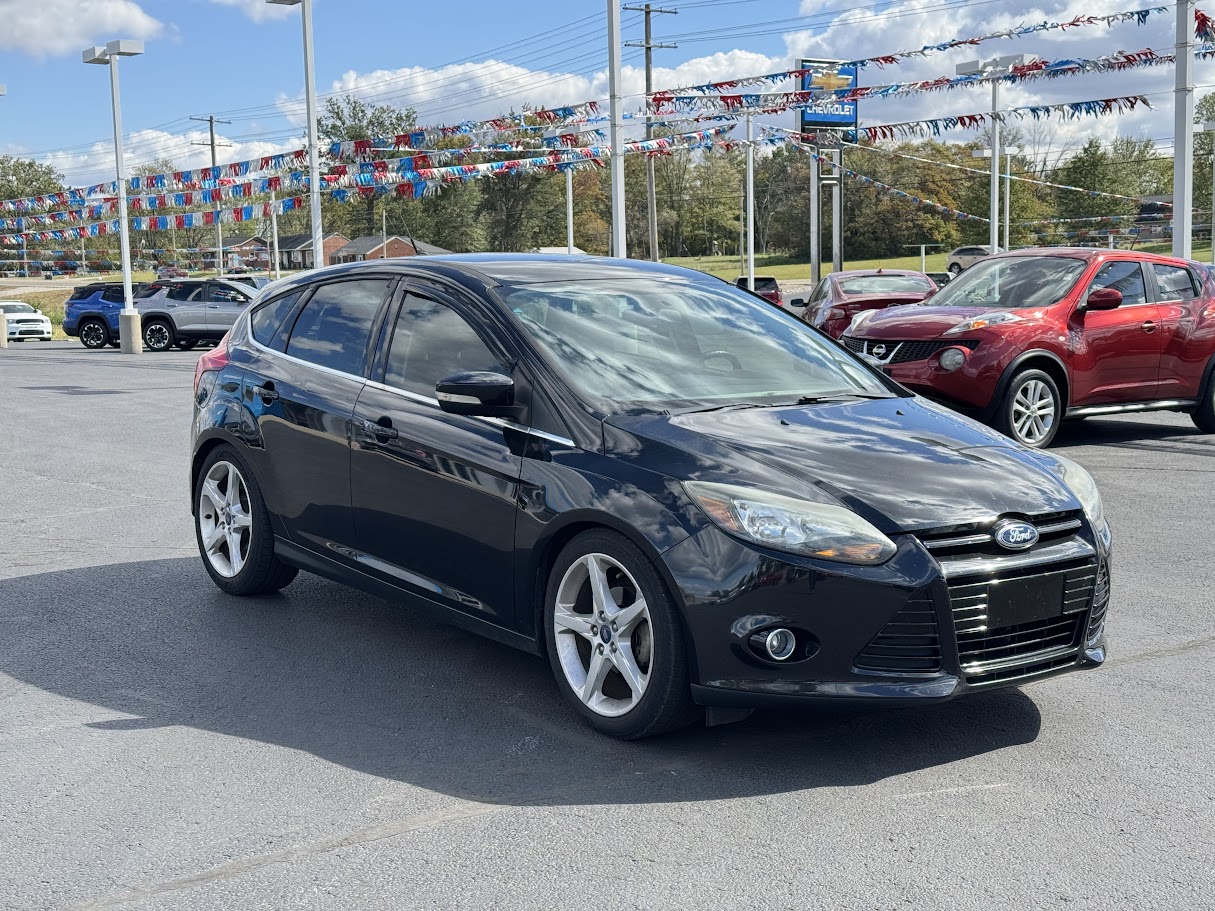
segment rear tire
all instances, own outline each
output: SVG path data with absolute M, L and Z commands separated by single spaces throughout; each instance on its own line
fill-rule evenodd
M 171 324 L 166 320 L 157 318 L 150 320 L 144 324 L 142 331 L 145 348 L 151 351 L 158 352 L 169 351 L 175 344 L 175 333 Z
M 947 271 L 949 271 L 952 275 L 956 277 L 961 274 L 963 270 L 960 264 L 954 263 L 949 266 Z
M 1054 438 L 1061 422 L 1063 407 L 1061 396 L 1053 378 L 1044 371 L 1031 368 L 1017 373 L 1010 382 L 996 414 L 995 425 L 998 430 L 1025 446 L 1032 448 L 1046 448 Z
M 84 347 L 95 350 L 103 348 L 111 342 L 108 326 L 101 319 L 87 319 L 80 324 L 78 332 L 79 339 Z
M 204 566 L 217 587 L 229 594 L 239 596 L 261 595 L 280 590 L 294 580 L 299 570 L 279 560 L 274 552 L 274 537 L 269 514 L 255 477 L 245 461 L 233 446 L 225 444 L 219 446 L 208 455 L 195 479 L 194 490 L 196 539 Z
M 564 547 L 550 572 L 545 595 L 543 622 L 550 665 L 563 696 L 589 724 L 606 734 L 626 740 L 650 736 L 687 726 L 702 715 L 690 696 L 690 668 L 681 619 L 667 587 L 651 561 L 630 540 L 615 532 L 604 529 L 581 533 Z

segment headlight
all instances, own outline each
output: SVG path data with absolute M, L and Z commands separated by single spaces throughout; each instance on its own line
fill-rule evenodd
M 894 543 L 877 529 L 856 514 L 843 507 L 797 499 L 765 491 L 715 483 L 685 482 L 684 486 L 713 522 L 726 531 L 770 548 L 832 561 L 864 565 L 880 564 L 893 556 L 897 549 Z
M 1052 458 L 1057 462 L 1056 472 L 1080 502 L 1093 527 L 1099 530 L 1104 526 L 1103 504 L 1096 483 L 1090 474 L 1079 464 L 1065 457 L 1052 454 Z
M 972 317 L 960 323 L 945 331 L 943 335 L 955 335 L 974 330 L 1023 320 L 1023 317 L 1011 312 L 999 312 Z

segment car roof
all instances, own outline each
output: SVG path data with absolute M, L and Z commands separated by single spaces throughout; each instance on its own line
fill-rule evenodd
M 589 281 L 651 277 L 707 284 L 724 281 L 704 272 L 653 262 L 586 255 L 505 253 L 451 254 L 369 260 L 326 267 L 301 273 L 274 283 L 277 289 L 285 289 L 309 284 L 320 279 L 362 274 L 391 272 L 410 273 L 428 272 L 457 279 L 472 279 L 486 285 L 530 284 L 567 281 Z
M 1002 253 L 992 258 L 1002 258 L 1022 256 L 1055 256 L 1093 260 L 1134 260 L 1187 265 L 1193 267 L 1201 264 L 1180 258 L 1143 251 L 1112 249 L 1104 247 L 1061 247 L 1035 247 Z

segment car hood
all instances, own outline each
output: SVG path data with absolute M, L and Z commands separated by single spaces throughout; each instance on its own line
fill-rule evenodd
M 1055 462 L 1049 454 L 1030 451 L 973 421 L 923 399 L 898 397 L 878 400 L 853 400 L 804 406 L 758 408 L 677 415 L 613 416 L 605 422 L 606 451 L 672 477 L 756 487 L 824 502 L 840 502 L 886 532 L 916 530 L 989 520 L 1004 513 L 1037 514 L 1079 509 L 1079 503 L 1050 467 Z
M 969 318 L 990 312 L 1004 312 L 1002 308 L 964 307 L 944 306 L 937 307 L 912 304 L 905 306 L 899 306 L 877 311 L 854 333 L 849 333 L 861 338 L 913 340 L 928 340 L 935 339 L 947 330 Z

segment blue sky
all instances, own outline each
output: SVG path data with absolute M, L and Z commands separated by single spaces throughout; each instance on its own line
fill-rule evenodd
M 182 168 L 208 163 L 208 152 L 190 142 L 205 138 L 205 127 L 186 118 L 213 112 L 235 121 L 219 130 L 234 146 L 221 150 L 221 160 L 235 160 L 300 146 L 302 77 L 299 8 L 271 7 L 262 0 L 0 0 L 0 80 L 9 90 L 0 103 L 0 149 L 55 163 L 75 185 L 105 178 L 112 168 L 109 93 L 105 70 L 80 63 L 82 48 L 117 37 L 145 38 L 147 53 L 122 63 L 122 94 L 130 164 L 168 155 Z M 319 92 L 352 91 L 372 101 L 415 106 L 426 125 L 493 116 L 527 103 L 553 105 L 606 96 L 604 5 L 596 0 L 534 0 L 522 5 L 463 0 L 458 6 L 381 0 L 315 0 L 317 83 Z M 856 0 L 672 0 L 680 14 L 655 17 L 655 39 L 677 36 L 680 48 L 656 52 L 658 87 L 762 73 L 787 68 L 800 56 L 868 56 L 1024 23 L 1119 11 L 1150 5 L 1132 0 L 901 0 L 872 3 Z M 1109 139 L 1118 131 L 1169 140 L 1172 68 L 1041 82 L 1008 91 L 1009 104 L 1045 103 L 1148 92 L 1158 111 L 1059 127 L 1051 139 L 1074 144 L 1091 135 Z M 1021 52 L 1051 58 L 1094 55 L 1150 47 L 1165 51 L 1172 42 L 1171 14 L 1155 17 L 1149 26 L 1077 29 L 953 52 L 866 74 L 868 82 L 950 75 L 956 63 L 975 56 Z M 863 122 L 879 123 L 984 110 L 987 94 L 977 90 L 875 103 L 862 111 Z M 641 90 L 640 51 L 626 49 L 626 93 Z M 641 38 L 640 14 L 625 13 L 625 40 Z M 1198 83 L 1215 82 L 1215 64 L 1198 64 Z

